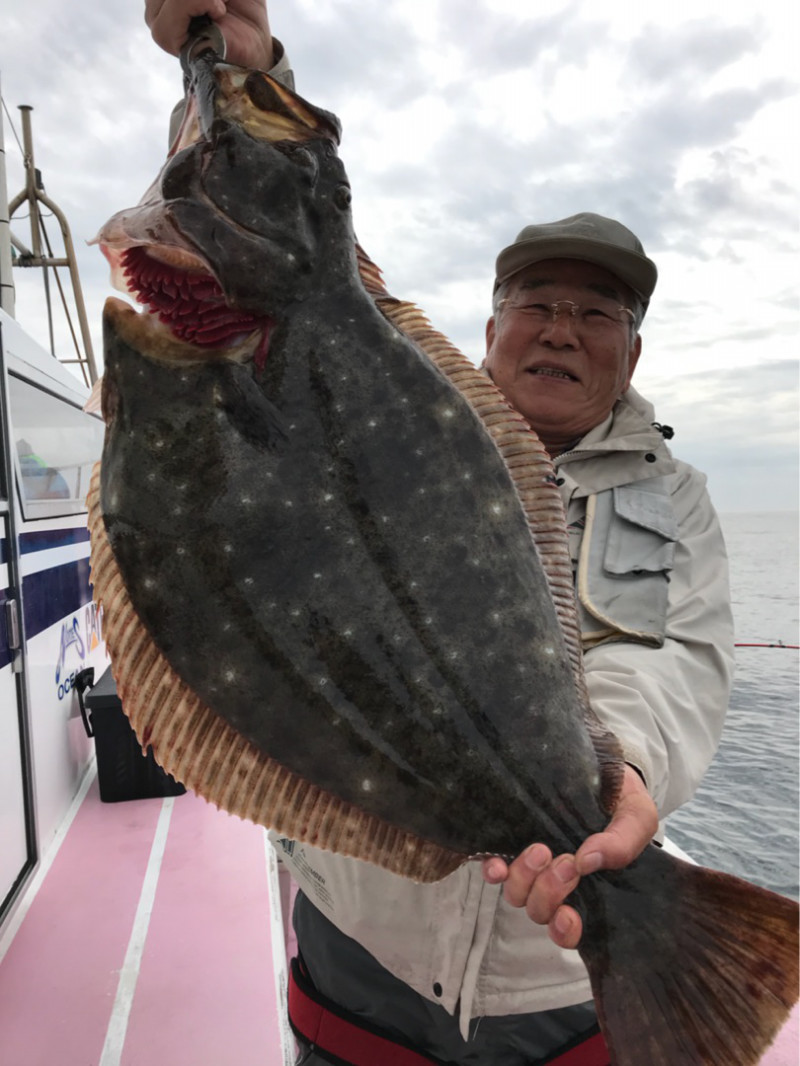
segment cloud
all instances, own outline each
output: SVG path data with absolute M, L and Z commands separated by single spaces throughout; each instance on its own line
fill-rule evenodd
M 635 383 L 655 405 L 657 419 L 674 427 L 673 453 L 708 474 L 711 495 L 719 511 L 753 511 L 770 509 L 797 510 L 800 475 L 798 460 L 798 366 L 795 359 L 767 361 L 758 366 L 698 373 L 679 379 L 660 378 L 649 373 L 645 361 L 640 366 Z
M 796 67 L 776 0 L 722 10 L 711 0 L 695 0 L 690 18 L 674 4 L 631 18 L 630 4 L 548 0 L 531 16 L 511 0 L 483 0 L 470 5 L 468 18 L 461 0 L 405 0 L 365 6 L 348 0 L 271 0 L 272 28 L 287 46 L 301 93 L 343 120 L 342 155 L 354 188 L 354 218 L 359 237 L 397 295 L 417 301 L 434 323 L 476 360 L 481 356 L 496 253 L 527 223 L 592 210 L 621 219 L 636 231 L 659 266 L 660 281 L 645 327 L 647 362 L 637 373 L 661 405 L 687 404 L 675 450 L 705 446 L 684 432 L 688 423 L 702 427 L 705 441 L 726 440 L 722 451 L 707 454 L 722 470 L 726 454 L 747 470 L 724 408 L 748 400 L 726 392 L 725 373 L 745 374 L 754 399 L 740 417 L 752 434 L 744 454 L 763 457 L 770 470 L 784 467 L 792 456 L 771 451 L 754 418 L 758 404 L 772 415 L 781 394 L 764 362 L 794 357 L 798 300 L 789 281 L 797 259 L 797 198 L 791 137 L 798 115 L 791 99 Z M 32 103 L 36 156 L 48 193 L 67 214 L 73 234 L 97 345 L 102 302 L 110 290 L 106 262 L 87 242 L 112 213 L 137 201 L 164 161 L 169 113 L 181 90 L 180 64 L 153 46 L 138 3 L 88 5 L 77 0 L 37 0 L 37 45 L 32 49 L 29 20 L 13 13 L 4 18 L 2 87 L 15 129 L 19 129 L 18 103 Z M 46 344 L 40 277 L 18 270 L 20 318 Z M 11 192 L 21 187 L 23 173 L 11 123 L 6 121 L 6 146 Z M 695 393 L 705 372 L 706 395 L 726 397 L 725 403 L 703 403 Z M 11 227 L 26 239 L 26 221 L 17 217 Z

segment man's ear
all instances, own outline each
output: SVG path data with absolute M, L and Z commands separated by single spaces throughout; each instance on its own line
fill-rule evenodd
M 496 329 L 495 317 L 493 316 L 488 319 L 485 332 L 486 340 L 486 356 L 488 356 L 494 341 Z M 484 358 L 484 365 L 486 360 Z
M 628 373 L 625 385 L 625 390 L 629 387 L 641 353 L 642 343 L 641 335 L 637 334 L 634 342 L 631 347 L 628 358 Z

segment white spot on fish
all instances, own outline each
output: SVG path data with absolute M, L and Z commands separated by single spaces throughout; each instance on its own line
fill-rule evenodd
M 441 413 L 443 418 L 448 419 L 452 419 L 455 415 L 455 411 L 450 408 L 444 408 Z
M 348 637 L 352 636 L 353 630 L 350 628 L 348 628 L 343 631 L 343 636 Z
M 464 472 L 462 476 L 463 480 L 468 481 L 472 479 L 472 475 L 471 471 L 468 471 L 468 470 Z
M 551 646 L 546 646 L 541 650 L 545 656 L 551 657 L 555 656 L 555 649 Z
M 151 577 L 146 577 L 143 582 L 145 588 L 152 589 L 156 587 L 156 581 Z
M 314 579 L 318 580 L 322 578 L 322 574 L 318 572 L 317 572 L 313 574 Z
M 223 546 L 223 551 L 228 554 L 231 554 L 234 550 L 233 545 L 229 543 L 225 543 Z
M 248 586 L 249 586 L 253 585 L 254 581 L 255 580 L 251 577 L 245 577 L 244 580 L 244 584 Z
M 285 500 L 284 501 L 284 505 L 288 508 L 294 507 L 293 506 L 293 501 L 289 499 Z
M 492 513 L 497 515 L 502 512 L 502 505 L 496 502 L 489 507 Z
M 155 482 L 156 478 L 156 477 L 155 473 L 151 472 L 147 475 L 147 481 L 151 483 Z
M 367 425 L 371 428 L 376 428 L 377 424 L 376 420 L 372 419 L 368 421 Z
M 241 497 L 240 502 L 244 505 L 248 505 L 252 504 L 253 500 L 250 496 L 245 495 Z
M 373 789 L 373 782 L 368 779 L 364 779 L 361 784 L 362 791 L 367 792 L 371 792 Z

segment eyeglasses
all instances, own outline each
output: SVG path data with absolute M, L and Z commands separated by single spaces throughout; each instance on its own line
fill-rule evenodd
M 635 322 L 635 316 L 632 309 L 615 305 L 613 301 L 598 298 L 589 305 L 583 306 L 568 300 L 559 300 L 552 303 L 532 302 L 530 293 L 523 290 L 513 296 L 504 298 L 500 303 L 541 323 L 556 323 L 560 314 L 566 314 L 581 331 L 598 334 Z

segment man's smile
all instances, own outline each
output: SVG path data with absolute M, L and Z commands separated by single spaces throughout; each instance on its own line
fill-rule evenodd
M 525 372 L 537 376 L 544 376 L 574 382 L 579 380 L 575 375 L 561 368 L 543 365 L 528 367 Z

